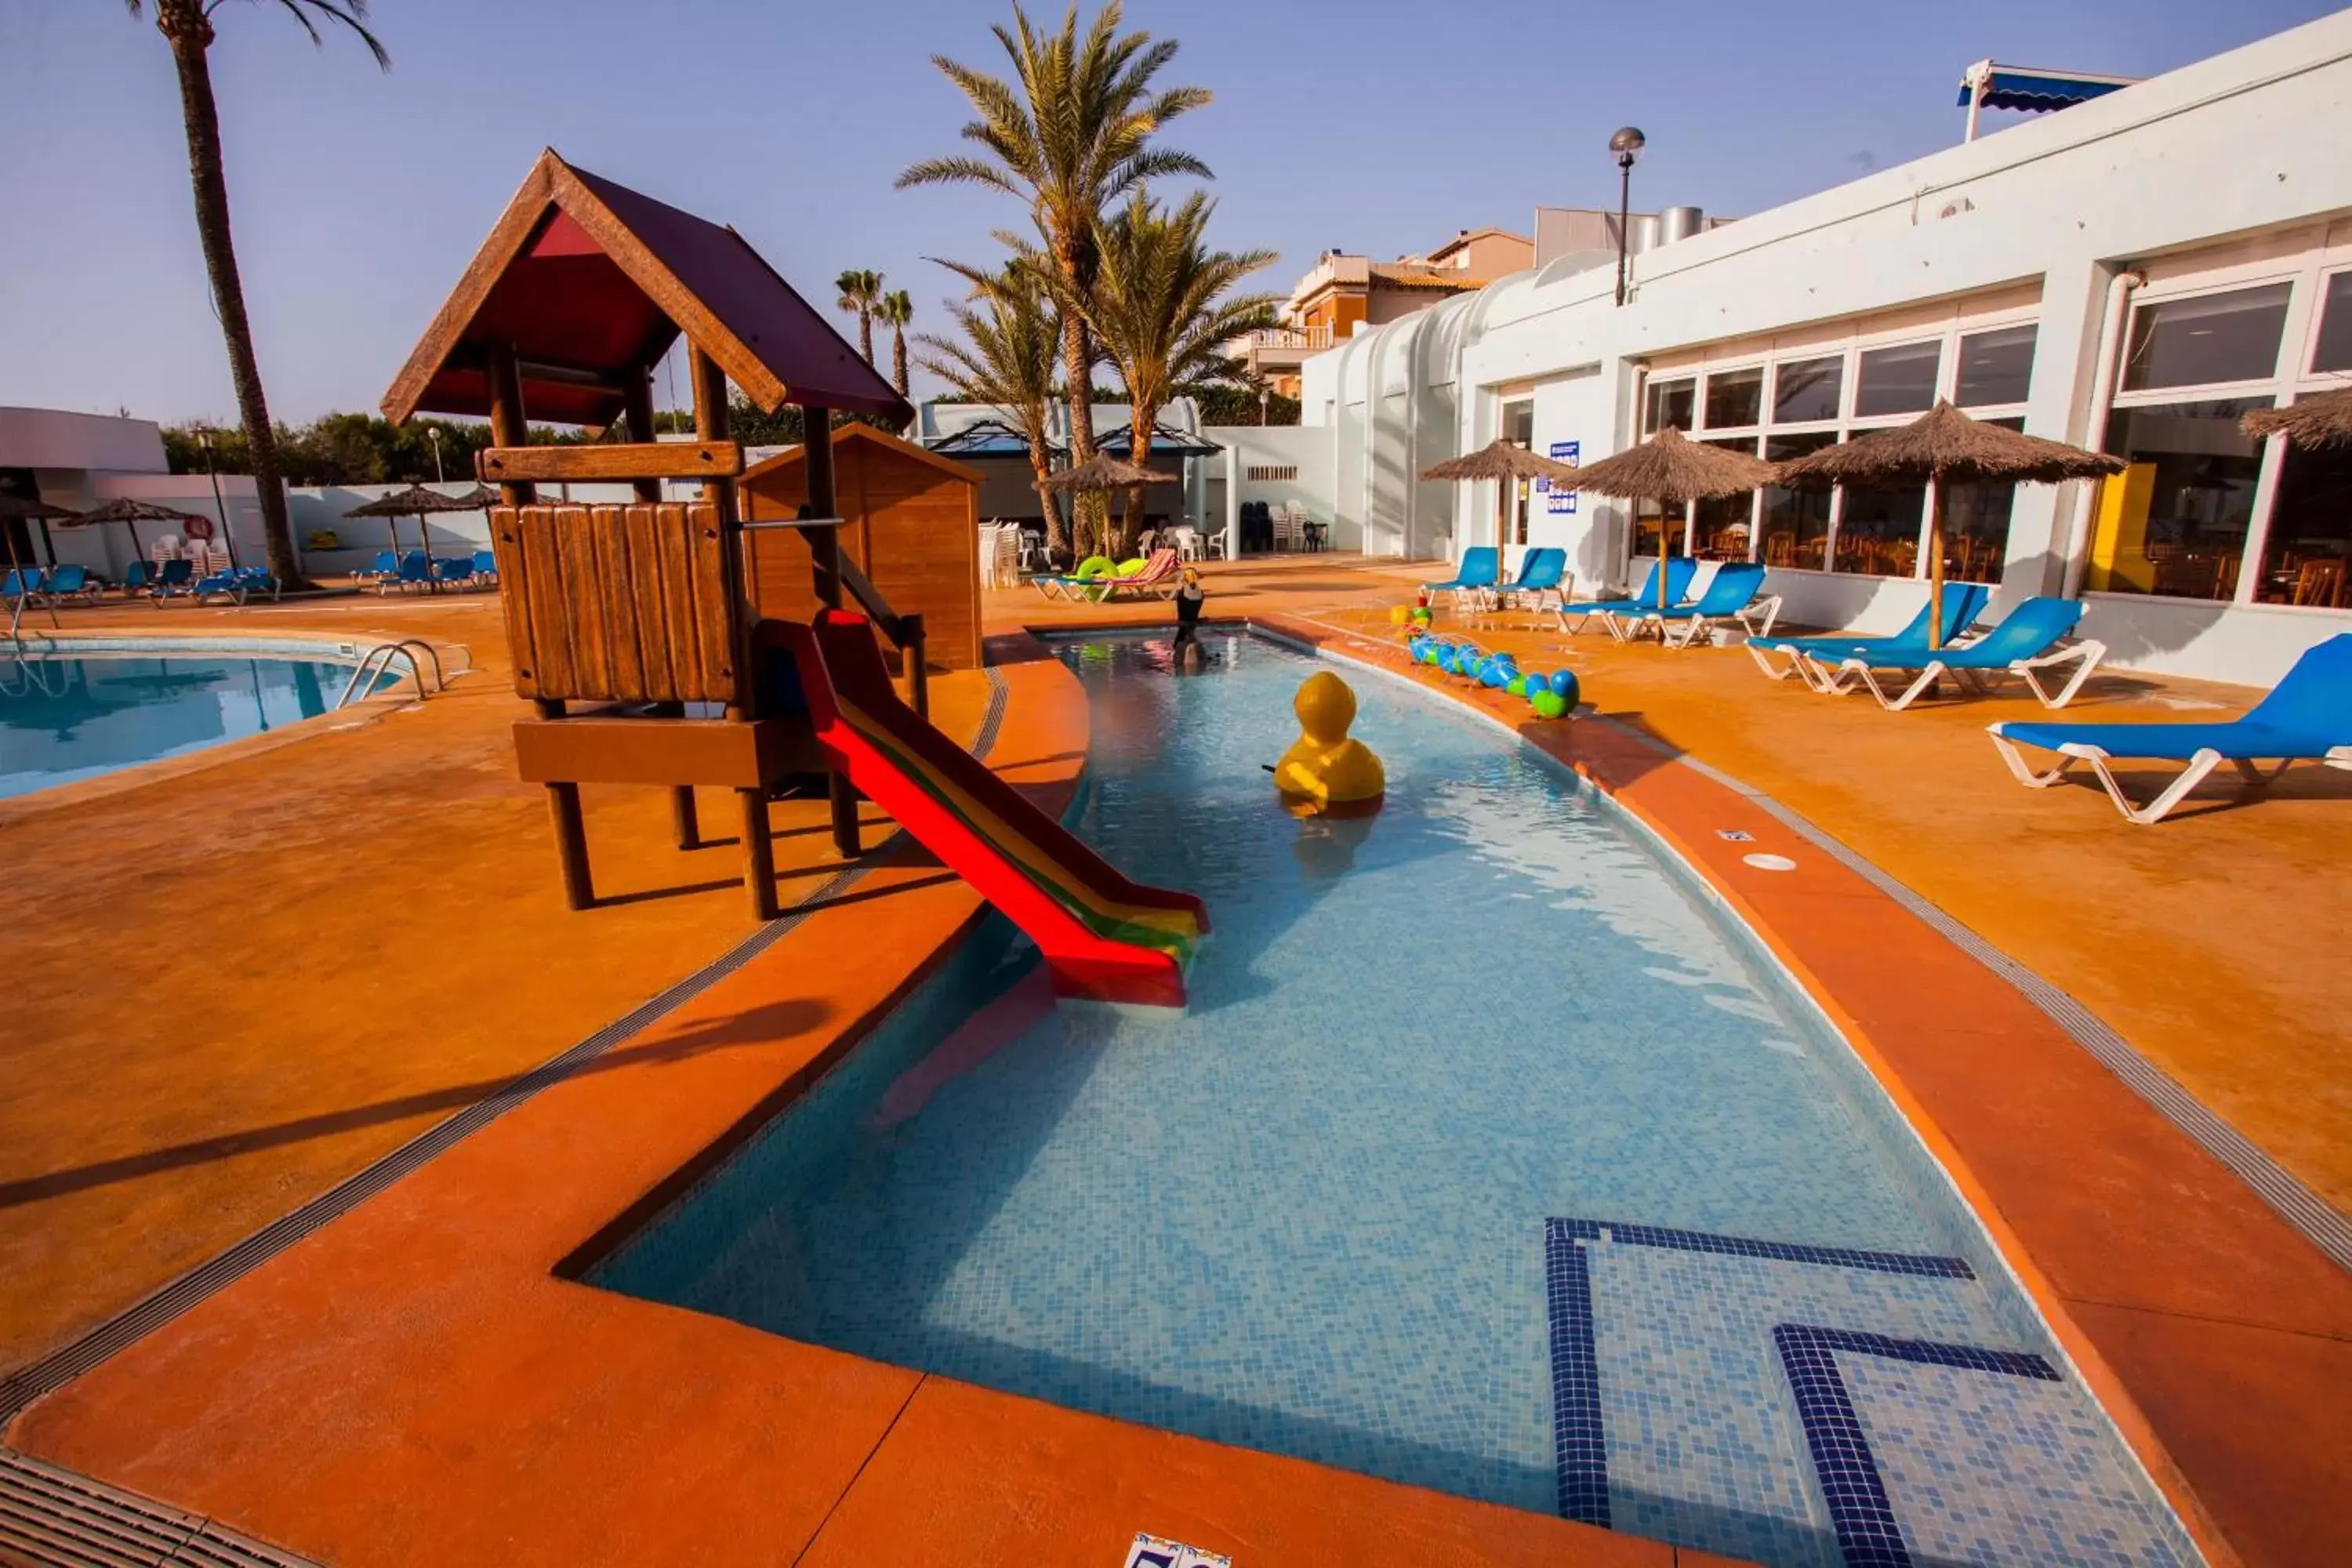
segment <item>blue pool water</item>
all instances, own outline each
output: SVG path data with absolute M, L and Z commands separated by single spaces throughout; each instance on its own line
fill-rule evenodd
M 197 750 L 320 715 L 334 702 L 350 676 L 350 668 L 333 663 L 205 655 L 52 657 L 0 655 L 0 798 L 16 795 Z
M 1095 760 L 1076 829 L 1137 878 L 1201 892 L 1216 921 L 1182 1015 L 1052 1005 L 1028 944 L 999 923 L 972 942 L 808 1096 L 597 1271 L 599 1283 L 852 1352 L 1113 1416 L 1771 1563 L 2186 1563 L 2188 1542 L 1940 1176 L 1859 1066 L 1611 808 L 1502 732 L 1407 688 L 1362 675 L 1357 731 L 1388 763 L 1387 806 L 1369 822 L 1298 821 L 1278 809 L 1262 768 L 1296 736 L 1288 699 L 1314 661 L 1259 639 L 1216 640 L 1210 674 L 1171 677 L 1163 642 L 1111 638 L 1061 647 L 1094 700 Z

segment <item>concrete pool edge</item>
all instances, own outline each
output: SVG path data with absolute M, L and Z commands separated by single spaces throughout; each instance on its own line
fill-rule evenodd
M 1091 1563 L 1110 1557 L 1140 1528 L 1245 1554 L 1252 1565 L 1333 1562 L 1372 1531 L 1433 1562 L 1503 1564 L 1541 1561 L 1644 1568 L 1724 1562 L 1637 1538 L 1092 1416 L 800 1343 L 573 1282 L 559 1270 L 695 1160 L 794 1099 L 968 931 L 983 906 L 960 881 L 919 863 L 877 865 L 858 889 L 588 1069 L 574 1071 L 16 1416 L 4 1440 L 41 1459 L 198 1513 L 289 1549 L 336 1563 L 729 1560 L 754 1541 L 779 1561 L 872 1562 L 846 1542 L 877 1521 L 902 1561 L 954 1543 L 969 1560 Z M 1006 672 L 1013 688 L 998 771 L 1058 809 L 1089 752 L 1088 709 L 1059 660 L 1035 656 Z M 992 1531 L 1000 1552 L 972 1556 L 972 1542 Z
M 1701 762 L 1612 720 L 1518 725 L 1478 691 L 1435 682 L 1409 666 L 1396 644 L 1294 614 L 1259 614 L 1234 619 L 1279 641 L 1412 685 L 1457 704 L 1576 773 L 1634 819 L 1710 890 L 1832 1022 L 1950 1178 L 2143 1464 L 2211 1561 L 2310 1562 L 2312 1548 L 2247 1550 L 2276 1523 L 2270 1512 L 2294 1516 L 2278 1533 L 2340 1542 L 2343 1531 L 2314 1500 L 2333 1489 L 2327 1455 L 2284 1448 L 2290 1432 L 2324 1449 L 2324 1431 L 2345 1425 L 2323 1387 L 2298 1385 L 2293 1346 L 2265 1342 L 2268 1365 L 2242 1373 L 2271 1406 L 2294 1406 L 2298 1421 L 2249 1417 L 2220 1387 L 2168 1367 L 2158 1341 L 2195 1317 L 2184 1307 L 2135 1301 L 2133 1286 L 2159 1272 L 2200 1273 L 2193 1260 L 2210 1260 L 2218 1293 L 2233 1293 L 2249 1310 L 2224 1322 L 2284 1339 L 2320 1332 L 2260 1312 L 2265 1275 L 2301 1279 L 2332 1300 L 2347 1288 L 2336 1264 L 2244 1179 L 2021 994 L 2011 981 L 1828 850 L 1829 837 Z M 2015 1151 L 1998 1146 L 2003 1130 L 1979 1117 L 1956 1132 L 1956 1091 L 2022 1099 L 2050 1087 L 2103 1098 L 2071 1151 L 2110 1166 L 2084 1184 L 2095 1191 L 2117 1171 L 2134 1178 L 2129 1188 L 2099 1195 L 2141 1222 L 2085 1229 L 2065 1201 L 2019 1185 Z M 1906 963 L 1941 962 L 1939 1003 L 2005 1026 L 2011 1061 L 2048 1079 L 1970 1084 L 1967 1064 L 1927 1059 L 1988 1043 L 1992 1035 L 1917 1016 L 1925 1008 L 1899 994 Z M 1743 853 L 1780 848 L 1833 862 L 1854 884 L 1852 897 L 1790 898 L 1791 879 L 1739 867 Z M 1810 923 L 1841 904 L 1840 921 L 1857 947 L 1905 921 L 1927 941 L 1874 964 L 1826 963 Z M 1736 850 L 1716 836 L 1730 825 L 1754 831 Z M 2242 1261 L 2252 1278 L 2229 1285 L 2227 1264 Z M 2068 1073 L 2070 1054 L 2093 1069 L 2096 1081 Z M 1874 902 L 1880 916 L 1853 918 Z
M 128 764 L 94 776 L 0 798 L 0 827 L 53 811 L 102 800 L 276 751 L 325 734 L 373 723 L 423 699 L 413 668 L 388 687 L 309 718 L 257 733 L 225 740 L 175 754 Z M 249 637 L 224 634 L 133 636 L 111 632 L 37 634 L 20 638 L 15 646 L 18 652 L 43 658 L 168 657 L 214 657 L 327 664 L 354 668 L 373 644 L 302 634 Z M 471 670 L 469 651 L 461 643 L 428 642 L 436 657 L 443 658 L 443 690 Z M 450 653 L 467 656 L 461 664 L 444 658 Z

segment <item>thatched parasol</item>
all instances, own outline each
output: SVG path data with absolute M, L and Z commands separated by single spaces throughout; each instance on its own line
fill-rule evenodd
M 400 549 L 395 519 L 404 516 L 416 516 L 420 526 L 420 544 L 429 553 L 429 537 L 424 519 L 429 514 L 481 510 L 487 503 L 481 496 L 485 487 L 478 486 L 464 496 L 451 497 L 420 485 L 414 485 L 348 510 L 344 517 L 384 518 L 388 521 L 393 550 Z
M 1421 471 L 1421 479 L 1473 482 L 1494 480 L 1504 482 L 1497 491 L 1496 534 L 1498 546 L 1502 542 L 1507 506 L 1518 482 L 1539 478 L 1570 489 L 1579 482 L 1579 470 L 1572 466 L 1539 455 L 1508 438 L 1499 438 L 1477 451 L 1435 464 Z
M 57 564 L 53 544 L 48 536 L 47 523 L 53 521 L 62 522 L 80 515 L 71 510 L 51 503 L 26 498 L 0 495 L 0 518 L 22 518 L 40 524 L 40 537 L 47 565 L 52 568 Z
M 62 522 L 61 526 L 79 528 L 116 522 L 123 523 L 129 531 L 134 559 L 143 558 L 144 551 L 136 528 L 139 521 L 185 521 L 190 515 L 183 510 L 163 507 L 130 498 L 121 498 L 105 502 L 89 511 L 79 514 Z
M 1659 430 L 1649 441 L 1577 470 L 1577 488 L 1604 495 L 1634 500 L 1654 499 L 1669 510 L 1693 501 L 1740 494 L 1773 481 L 1774 467 L 1748 454 L 1689 441 L 1674 426 Z M 1662 515 L 1656 582 L 1660 609 L 1667 606 L 1668 529 Z
M 63 521 L 77 516 L 71 510 L 27 498 L 0 495 L 0 519 L 23 518 L 42 523 L 42 541 L 50 569 L 56 566 L 54 547 L 47 536 L 47 524 L 48 521 Z M 0 536 L 6 539 L 8 570 L 16 576 L 20 588 L 25 584 L 24 565 L 17 553 L 14 531 L 0 529 Z M 11 599 L 8 635 L 13 637 L 19 629 L 24 611 L 32 595 L 20 592 Z M 59 625 L 53 599 L 47 607 L 53 628 Z
M 1973 419 L 1941 398 L 1929 412 L 1906 426 L 1874 431 L 1780 466 L 1779 483 L 1794 489 L 1843 483 L 1876 487 L 1925 482 L 1929 489 L 1929 605 L 1942 604 L 1944 553 L 1941 529 L 1943 487 L 1947 481 L 2052 483 L 2121 473 L 2125 460 Z M 1929 647 L 1941 647 L 1941 617 L 1929 616 Z
M 1150 484 L 1174 482 L 1178 477 L 1159 472 L 1107 453 L 1098 453 L 1086 461 L 1048 478 L 1045 488 L 1056 493 L 1119 490 Z
M 2283 433 L 2292 445 L 2307 449 L 2336 446 L 2352 446 L 2352 385 L 2303 396 L 2288 407 L 2262 409 L 2247 413 L 2240 422 L 2242 431 L 2251 437 L 2260 438 Z
M 1160 472 L 1100 451 L 1095 456 L 1047 479 L 1043 487 L 1050 492 L 1066 493 L 1124 491 L 1121 535 L 1130 533 L 1143 486 L 1175 481 L 1178 477 Z M 1107 552 L 1114 542 L 1106 538 L 1102 542 Z M 1107 504 L 1103 526 L 1108 529 L 1108 520 Z

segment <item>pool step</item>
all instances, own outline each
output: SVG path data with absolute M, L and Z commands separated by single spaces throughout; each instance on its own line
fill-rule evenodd
M 1563 1516 L 1768 1563 L 1898 1568 L 1918 1562 L 2192 1564 L 2195 1549 L 2081 1384 L 2040 1348 L 2044 1336 L 1956 1257 L 1820 1247 L 1588 1219 L 1551 1219 L 1545 1237 L 1559 1506 Z

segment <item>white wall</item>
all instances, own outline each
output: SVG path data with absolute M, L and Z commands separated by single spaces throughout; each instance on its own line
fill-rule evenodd
M 151 421 L 49 409 L 0 406 L 0 467 L 162 474 L 168 468 L 159 426 Z
M 2041 295 L 2028 431 L 2064 440 L 2085 439 L 2105 283 L 2120 268 L 2149 258 L 2352 214 L 2352 136 L 2313 134 L 2315 127 L 2352 124 L 2352 11 L 2345 11 L 2124 90 L 1637 256 L 1632 300 L 1615 305 L 1613 267 L 1556 266 L 1490 285 L 1448 324 L 1456 341 L 1437 356 L 1416 356 L 1414 341 L 1455 303 L 1359 336 L 1302 366 L 1302 403 L 1333 443 L 1332 506 L 1343 522 L 1360 519 L 1369 548 L 1394 552 L 1433 537 L 1416 468 L 1492 438 L 1498 399 L 1535 384 L 1537 447 L 1577 438 L 1588 464 L 1631 443 L 1636 428 L 1631 389 L 1635 367 L 1710 345 L 2024 286 Z M 2085 623 L 2126 664 L 2250 681 L 2272 679 L 2297 650 L 2352 626 L 2352 616 L 2119 598 L 2095 600 Z M 1776 571 L 1791 619 L 1884 629 L 1925 603 L 1925 585 Z M 2077 496 L 2027 486 L 2013 513 L 2001 598 L 2050 590 L 2063 579 Z M 1533 537 L 1569 547 L 1580 579 L 1622 578 L 1622 510 L 1604 501 Z M 1492 486 L 1453 486 L 1444 550 L 1494 540 Z
M 1221 510 L 1211 517 L 1211 524 L 1226 531 L 1229 552 L 1238 544 L 1240 507 L 1246 501 L 1301 504 L 1314 521 L 1333 524 L 1333 452 L 1328 431 L 1299 426 L 1207 426 L 1202 435 L 1228 449 L 1217 468 L 1224 480 Z M 1360 549 L 1360 524 L 1332 528 L 1328 547 L 1340 552 Z M 1250 479 L 1250 468 L 1296 467 L 1297 478 L 1286 480 Z

